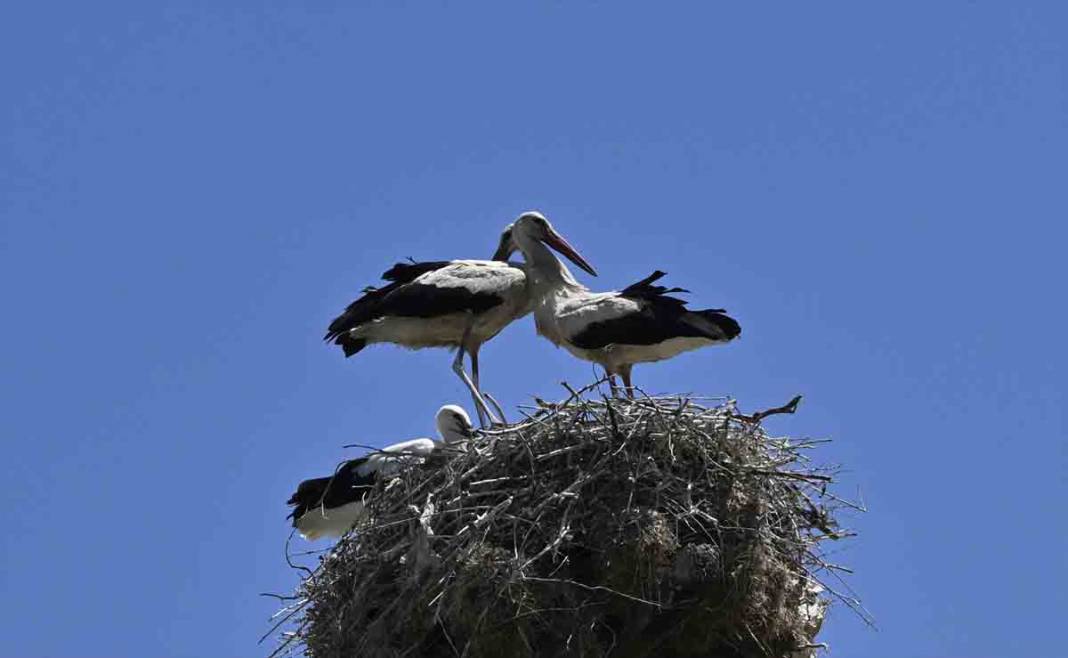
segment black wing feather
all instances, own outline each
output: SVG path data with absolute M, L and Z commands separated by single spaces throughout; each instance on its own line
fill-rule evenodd
M 293 509 L 287 518 L 294 518 L 294 523 L 309 510 L 320 508 L 333 509 L 360 500 L 363 495 L 372 488 L 375 482 L 375 473 L 361 477 L 355 470 L 368 459 L 364 458 L 349 461 L 340 466 L 334 476 L 305 480 L 299 484 L 297 490 L 287 502 Z
M 667 274 L 659 269 L 646 278 L 625 288 L 621 291 L 620 296 L 633 299 L 655 301 L 659 303 L 668 303 L 676 305 L 681 308 L 685 306 L 686 301 L 666 296 L 672 293 L 689 293 L 686 289 L 675 287 L 669 288 L 650 285 Z
M 452 263 L 452 261 L 428 261 L 424 262 L 396 263 L 388 270 L 381 275 L 381 279 L 401 284 L 410 282 L 424 274 L 444 267 Z
M 678 287 L 669 288 L 652 284 L 666 275 L 658 270 L 646 278 L 627 287 L 619 295 L 640 302 L 640 310 L 634 313 L 604 321 L 592 323 L 571 339 L 572 343 L 581 349 L 599 349 L 615 344 L 650 345 L 681 337 L 699 337 L 721 342 L 729 341 L 741 334 L 740 325 L 732 318 L 726 315 L 724 309 L 711 309 L 692 311 L 686 309 L 686 301 L 669 295 L 688 291 Z

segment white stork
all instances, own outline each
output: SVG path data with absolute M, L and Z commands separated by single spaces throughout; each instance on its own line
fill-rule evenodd
M 505 248 L 518 249 L 524 254 L 538 333 L 579 358 L 604 366 L 615 394 L 615 374 L 621 376 L 628 395 L 633 395 L 631 372 L 633 364 L 663 360 L 703 346 L 728 342 L 740 334 L 740 325 L 721 309 L 691 311 L 685 308 L 686 302 L 668 295 L 685 290 L 651 285 L 665 274 L 659 271 L 621 291 L 597 293 L 591 291 L 576 281 L 567 268 L 545 246 L 567 245 L 542 214 L 529 212 L 520 216 L 512 226 L 512 244 Z
M 474 429 L 466 412 L 457 405 L 445 405 L 437 412 L 436 423 L 441 442 L 424 437 L 387 446 L 380 451 L 339 465 L 333 476 L 311 479 L 301 482 L 287 503 L 294 507 L 288 518 L 293 518 L 293 525 L 306 539 L 311 540 L 326 536 L 338 537 L 367 517 L 364 499 L 378 480 L 393 478 L 405 468 L 421 464 L 435 451 L 447 447 L 458 449 L 474 436 Z
M 369 287 L 330 324 L 325 339 L 341 346 L 347 358 L 357 353 L 369 344 L 387 342 L 413 349 L 432 347 L 457 347 L 453 369 L 470 391 L 481 423 L 499 422 L 486 405 L 480 391 L 478 354 L 481 345 L 492 338 L 510 323 L 530 312 L 530 301 L 524 265 L 507 262 L 507 255 L 512 252 L 510 228 L 501 235 L 498 253 L 504 255 L 494 260 L 463 260 L 398 263 L 381 276 L 390 283 L 379 288 Z M 470 355 L 472 376 L 468 376 L 463 367 L 464 353 Z

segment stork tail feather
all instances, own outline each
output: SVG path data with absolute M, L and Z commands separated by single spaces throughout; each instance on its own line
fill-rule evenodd
M 741 328 L 738 322 L 718 309 L 707 309 L 709 310 L 695 311 L 690 312 L 699 317 L 712 326 L 711 337 L 715 340 L 729 341 L 739 336 L 741 332 Z
M 357 339 L 346 335 L 347 336 L 340 336 L 336 339 L 336 343 L 342 347 L 345 357 L 350 357 L 359 352 L 367 346 L 367 341 L 364 339 Z

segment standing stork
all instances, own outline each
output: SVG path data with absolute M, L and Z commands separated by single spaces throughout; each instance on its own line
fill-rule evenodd
M 387 342 L 413 349 L 432 347 L 457 347 L 453 368 L 470 392 L 482 425 L 498 422 L 481 395 L 478 358 L 480 347 L 512 322 L 530 312 L 530 298 L 524 265 L 507 262 L 507 255 L 512 252 L 511 228 L 502 233 L 495 260 L 462 260 L 398 263 L 381 276 L 389 283 L 381 287 L 369 287 L 330 324 L 325 339 L 341 346 L 346 357 L 356 354 L 369 344 Z M 465 353 L 471 358 L 471 378 L 464 369 L 463 360 Z
M 474 436 L 474 429 L 466 412 L 457 405 L 445 405 L 436 414 L 436 424 L 441 440 L 437 441 L 427 438 L 414 439 L 387 446 L 380 451 L 339 465 L 333 476 L 311 479 L 301 482 L 287 503 L 294 507 L 288 518 L 293 518 L 293 525 L 306 539 L 311 540 L 326 536 L 339 537 L 366 517 L 366 497 L 378 480 L 394 478 L 405 468 L 424 463 L 428 456 L 444 447 L 458 448 Z
M 557 247 L 563 240 L 541 213 L 529 212 L 520 216 L 512 226 L 512 243 L 504 249 L 519 249 L 525 256 L 537 331 L 558 346 L 562 345 L 576 357 L 602 365 L 608 375 L 613 394 L 617 393 L 615 375 L 622 377 L 628 395 L 633 396 L 631 373 L 633 364 L 663 360 L 700 347 L 728 342 L 740 335 L 740 325 L 721 309 L 690 311 L 685 306 L 686 302 L 669 295 L 686 290 L 652 285 L 665 274 L 659 271 L 621 291 L 594 293 L 575 280 L 565 265 L 552 254 L 546 245 Z

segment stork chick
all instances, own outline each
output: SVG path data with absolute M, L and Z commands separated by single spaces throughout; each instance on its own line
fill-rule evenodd
M 294 508 L 288 518 L 293 518 L 293 525 L 307 540 L 341 536 L 355 525 L 367 518 L 367 497 L 377 481 L 397 477 L 403 469 L 423 464 L 430 455 L 446 447 L 459 449 L 474 436 L 474 429 L 467 413 L 458 405 L 447 405 L 440 408 L 436 416 L 436 425 L 441 440 L 419 438 L 390 445 L 377 452 L 343 463 L 332 476 L 302 481 L 287 503 Z

